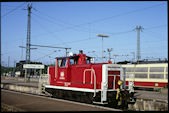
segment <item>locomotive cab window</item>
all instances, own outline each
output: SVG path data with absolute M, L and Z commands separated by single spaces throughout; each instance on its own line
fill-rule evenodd
M 91 63 L 91 59 L 92 58 L 88 57 L 86 58 L 87 64 Z
M 70 59 L 69 64 L 72 65 L 74 64 L 74 59 Z
M 72 65 L 79 63 L 78 62 L 79 56 L 74 56 L 76 57 L 71 57 L 69 61 L 69 64 Z
M 86 62 L 87 64 L 94 63 L 94 58 L 92 57 L 87 56 L 86 58 Z
M 58 59 L 58 66 L 61 67 L 66 67 L 67 59 Z

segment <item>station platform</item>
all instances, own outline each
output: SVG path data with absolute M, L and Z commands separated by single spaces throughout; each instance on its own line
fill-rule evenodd
M 64 111 L 122 111 L 118 109 L 108 108 L 103 107 L 99 106 L 90 105 L 82 103 L 67 101 L 68 100 L 55 99 L 47 97 L 35 95 L 26 94 L 18 92 L 9 91 L 5 90 L 1 90 L 1 103 L 2 103 L 6 105 L 13 106 L 16 110 L 14 111 L 21 111 L 32 112 L 32 111 L 36 112 L 36 111 L 40 112 L 43 111 L 41 112 L 47 111 L 45 112 L 54 111 L 59 111 L 63 112 Z
M 38 83 L 40 82 L 36 81 L 30 81 L 28 82 L 15 80 L 1 80 L 1 84 L 11 84 L 21 86 L 35 87 L 39 88 L 38 87 Z
M 135 97 L 138 98 L 147 99 L 151 99 L 160 101 L 164 101 L 168 103 L 168 93 L 164 93 L 153 91 L 149 91 L 139 90 L 135 90 Z

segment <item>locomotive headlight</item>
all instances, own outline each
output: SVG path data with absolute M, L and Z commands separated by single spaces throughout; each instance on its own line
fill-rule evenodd
M 121 81 L 120 79 L 118 82 L 118 85 L 122 85 L 123 83 L 122 79 Z

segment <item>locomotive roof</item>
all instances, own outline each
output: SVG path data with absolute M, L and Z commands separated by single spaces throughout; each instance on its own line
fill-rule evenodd
M 77 55 L 73 56 L 65 57 L 57 57 L 54 59 L 61 59 L 68 58 L 72 59 L 80 57 Z M 87 59 L 93 58 L 94 57 L 86 56 Z

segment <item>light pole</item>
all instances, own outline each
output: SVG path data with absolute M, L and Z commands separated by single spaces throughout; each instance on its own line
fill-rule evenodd
M 104 51 L 103 44 L 103 38 L 108 38 L 109 36 L 108 35 L 104 35 L 100 34 L 96 36 L 101 37 L 102 37 L 102 61 L 103 63 L 104 54 L 103 56 Z

